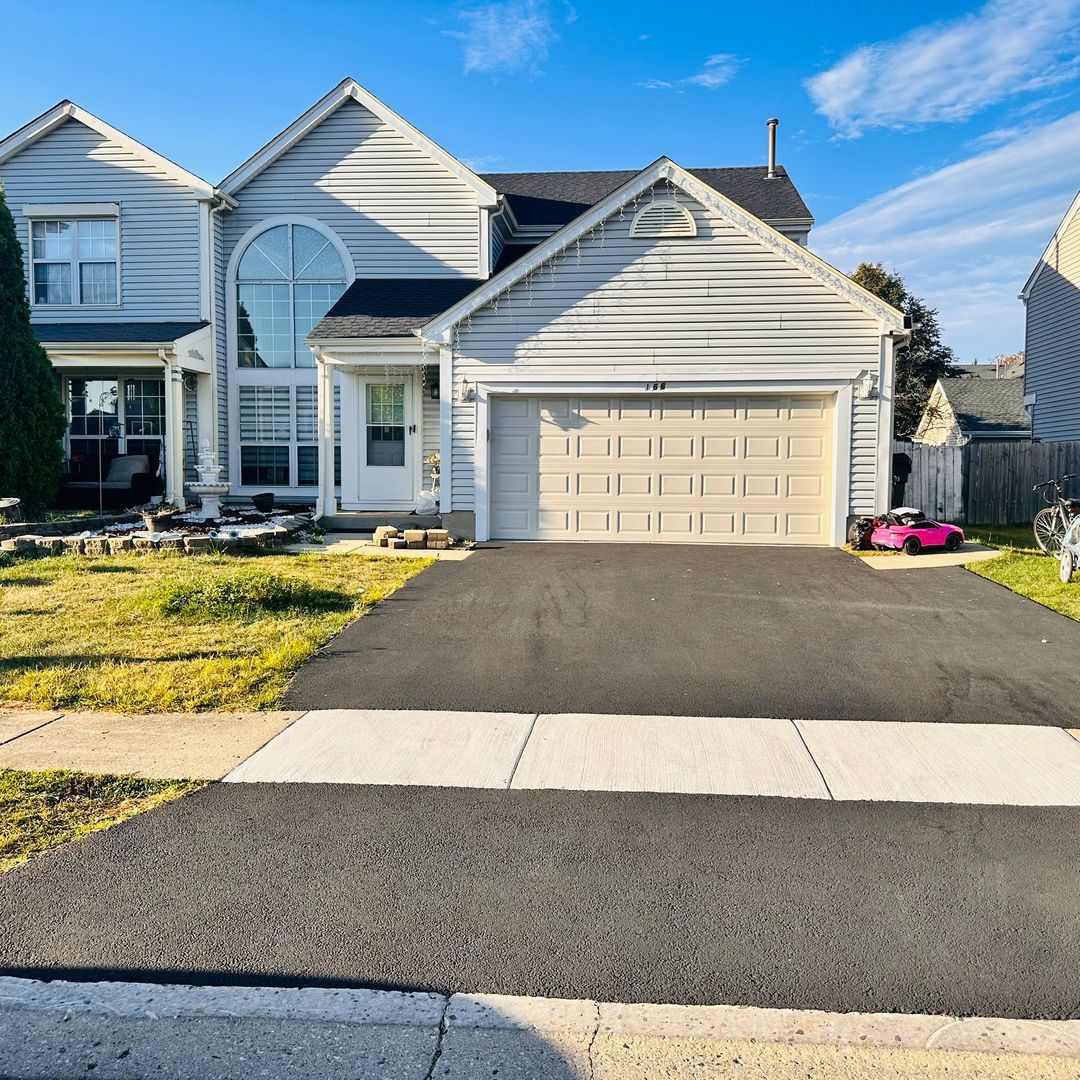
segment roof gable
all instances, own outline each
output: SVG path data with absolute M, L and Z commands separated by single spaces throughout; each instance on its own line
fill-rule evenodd
M 1025 283 L 1019 295 L 1020 299 L 1026 301 L 1043 269 L 1049 264 L 1050 257 L 1055 247 L 1065 235 L 1080 207 L 1080 192 L 1078 192 L 1060 223 L 1048 242 L 1036 266 Z
M 806 249 L 783 235 L 695 177 L 668 158 L 661 158 L 506 268 L 492 277 L 487 283 L 425 326 L 419 334 L 428 340 L 448 342 L 454 325 L 491 301 L 658 182 L 666 179 L 687 195 L 857 307 L 877 319 L 891 332 L 904 332 L 905 316 Z
M 498 201 L 497 193 L 488 183 L 418 130 L 351 78 L 347 78 L 224 179 L 219 186 L 223 192 L 233 196 L 288 150 L 348 101 L 356 101 L 388 126 L 443 166 L 476 192 L 481 206 L 494 207 Z
M 211 184 L 159 154 L 70 101 L 64 100 L 0 142 L 0 164 L 16 155 L 69 120 L 77 121 L 107 139 L 123 147 L 135 156 L 156 167 L 176 181 L 188 187 L 200 198 L 210 199 L 219 194 Z

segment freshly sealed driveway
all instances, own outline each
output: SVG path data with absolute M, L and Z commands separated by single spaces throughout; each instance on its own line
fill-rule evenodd
M 463 562 L 437 564 L 350 627 L 298 673 L 285 700 L 287 709 L 351 708 L 724 716 L 986 722 L 1077 726 L 1076 702 L 1080 700 L 1080 625 L 958 567 L 878 573 L 841 551 L 822 549 L 568 544 L 491 544 Z
M 1076 808 L 951 806 L 771 798 L 556 791 L 500 791 L 314 784 L 219 784 L 0 874 L 0 974 L 32 977 L 210 983 L 317 984 L 534 995 L 630 1002 L 721 1003 L 866 1012 L 887 1011 L 1057 1018 L 1075 1017 L 1080 1003 L 1080 913 L 1077 909 L 1080 813 Z

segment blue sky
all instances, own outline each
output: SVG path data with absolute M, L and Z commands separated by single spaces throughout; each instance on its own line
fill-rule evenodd
M 947 340 L 965 361 L 1021 347 L 1024 315 L 1016 295 L 1080 184 L 1080 0 L 992 0 L 988 3 L 864 2 L 681 3 L 532 0 L 454 3 L 261 0 L 257 3 L 27 3 L 4 0 L 6 33 L 0 44 L 0 130 L 7 133 L 66 96 L 210 181 L 218 181 L 346 75 L 351 75 L 450 151 L 480 171 L 637 167 L 664 153 L 686 166 L 754 164 L 765 160 L 765 118 L 780 116 L 780 155 L 817 218 L 811 246 L 846 272 L 862 259 L 884 260 L 940 311 Z

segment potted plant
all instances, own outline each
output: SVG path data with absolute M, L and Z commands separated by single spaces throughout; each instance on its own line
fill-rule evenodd
M 142 517 L 145 530 L 152 533 L 164 532 L 173 518 L 178 512 L 176 508 L 166 507 L 159 505 L 147 504 L 139 507 L 133 508 L 128 512 Z

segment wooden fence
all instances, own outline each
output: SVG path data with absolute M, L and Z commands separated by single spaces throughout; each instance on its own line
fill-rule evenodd
M 904 485 L 894 485 L 893 505 L 907 505 L 919 508 L 929 515 L 949 521 L 985 524 L 1027 524 L 1044 504 L 1040 494 L 1032 490 L 1034 484 L 1068 473 L 1076 473 L 1079 479 L 1065 488 L 1080 497 L 1080 442 L 1041 443 L 1037 442 L 974 442 L 962 447 L 922 445 L 896 441 L 893 452 L 909 455 L 912 469 Z

